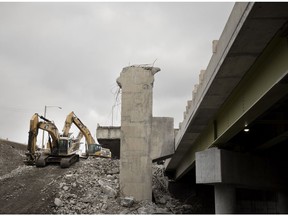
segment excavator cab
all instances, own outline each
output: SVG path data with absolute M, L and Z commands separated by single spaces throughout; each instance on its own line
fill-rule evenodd
M 63 138 L 62 136 L 59 140 L 58 145 L 59 143 L 58 151 L 58 155 L 67 155 L 69 154 L 68 151 L 70 147 L 71 139 L 70 140 L 67 138 Z
M 88 152 L 89 154 L 93 154 L 93 153 L 101 151 L 101 145 L 99 144 L 91 144 L 89 145 L 88 146 Z
M 111 153 L 110 149 L 105 148 L 101 147 L 101 145 L 96 143 L 94 144 L 89 144 L 88 147 L 88 154 L 91 156 L 96 156 L 100 157 L 111 158 Z
M 77 152 L 79 149 L 80 145 L 80 141 L 79 139 L 75 139 L 70 137 L 60 137 L 58 144 L 58 155 L 61 156 L 71 155 L 77 153 Z

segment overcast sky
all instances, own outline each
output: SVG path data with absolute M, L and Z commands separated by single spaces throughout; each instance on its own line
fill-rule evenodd
M 51 106 L 47 108 L 47 118 L 53 120 L 61 132 L 66 117 L 72 110 L 84 122 L 95 137 L 97 124 L 104 126 L 112 126 L 112 117 L 114 126 L 120 125 L 120 105 L 114 107 L 113 116 L 112 110 L 118 88 L 116 81 L 123 67 L 135 64 L 151 64 L 155 61 L 154 66 L 161 68 L 160 72 L 155 75 L 154 87 L 153 116 L 174 117 L 174 126 L 178 129 L 178 123 L 182 121 L 187 101 L 192 99 L 193 86 L 198 83 L 198 77 L 200 70 L 206 68 L 212 55 L 212 41 L 220 37 L 234 4 L 230 2 L 218 3 L 189 2 L 181 3 L 154 3 L 150 2 L 142 3 L 91 3 L 8 3 L 0 2 L 0 137 L 18 142 L 27 143 L 30 119 L 35 112 L 44 115 L 44 105 Z M 38 136 L 38 143 L 41 144 L 42 130 Z M 78 131 L 75 127 L 71 127 L 76 137 Z

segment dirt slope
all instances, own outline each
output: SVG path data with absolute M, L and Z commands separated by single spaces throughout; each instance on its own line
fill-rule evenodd
M 56 178 L 60 176 L 67 171 L 60 168 L 56 166 L 48 166 L 42 169 L 38 169 L 35 167 L 21 165 L 9 175 L 1 176 L 0 183 L 0 214 L 47 214 L 52 213 L 52 206 L 54 199 L 55 188 L 50 188 L 49 183 Z
M 49 183 L 56 178 L 68 171 L 57 166 L 48 166 L 42 169 L 38 169 L 35 167 L 24 165 L 23 160 L 25 157 L 25 145 L 19 145 L 18 143 L 10 142 L 6 140 L 0 140 L 0 195 L 0 214 L 31 214 L 29 213 L 38 214 L 52 213 L 52 209 L 54 198 L 55 188 L 49 186 Z
M 23 146 L 22 149 L 20 148 L 15 147 L 15 143 L 0 139 L 0 168 L 1 166 L 0 172 L 0 176 L 11 172 L 12 170 L 17 168 L 22 162 L 25 156 Z

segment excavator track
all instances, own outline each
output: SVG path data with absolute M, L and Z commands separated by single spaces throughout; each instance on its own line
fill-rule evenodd
M 76 155 L 73 155 L 69 157 L 62 158 L 60 162 L 60 167 L 63 168 L 68 168 L 73 164 L 79 161 L 79 155 L 75 154 Z
M 45 167 L 47 165 L 46 160 L 47 156 L 40 156 L 35 162 L 36 167 Z

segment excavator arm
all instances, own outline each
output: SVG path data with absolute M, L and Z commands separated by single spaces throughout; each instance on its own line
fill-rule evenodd
M 67 116 L 62 132 L 63 132 L 63 136 L 68 136 L 72 123 L 76 125 L 76 126 L 84 136 L 88 145 L 88 151 L 90 155 L 94 155 L 99 156 L 111 158 L 111 151 L 108 149 L 102 148 L 100 144 L 97 144 L 88 128 L 87 128 L 81 120 L 77 117 L 73 111 Z
M 28 164 L 33 164 L 37 157 L 39 157 L 39 154 L 36 154 L 37 147 L 36 142 L 37 142 L 38 128 L 39 118 L 38 120 L 38 115 L 39 114 L 35 113 L 30 120 L 30 126 L 28 138 L 28 143 L 26 155 L 26 161 L 24 161 Z
M 63 129 L 62 128 L 63 135 L 64 137 L 68 137 L 69 136 L 69 132 L 72 124 L 73 122 L 73 117 L 74 113 L 72 111 L 66 118 Z
M 52 147 L 57 145 L 57 143 L 60 137 L 60 135 L 57 128 L 54 123 L 50 122 L 39 122 L 38 124 L 38 128 L 48 132 L 52 139 Z
M 51 146 L 50 145 L 51 151 L 52 151 L 54 147 L 58 147 L 58 142 L 60 135 L 57 128 L 55 124 L 49 120 L 35 113 L 32 117 L 30 121 L 30 126 L 28 139 L 28 143 L 25 163 L 30 164 L 34 164 L 37 159 L 40 155 L 40 152 L 37 152 L 37 146 L 36 141 L 37 143 L 37 137 L 39 129 L 41 129 L 48 132 L 52 139 Z M 40 118 L 45 121 L 39 121 L 39 117 Z
M 67 116 L 62 132 L 63 132 L 63 136 L 67 136 L 69 135 L 69 131 L 71 127 L 71 126 L 73 122 L 80 131 L 81 131 L 85 138 L 87 143 L 89 144 L 93 144 L 96 143 L 89 130 L 75 114 L 73 111 Z
M 83 137 L 83 134 L 80 130 L 76 138 L 76 139 L 80 141 Z
M 52 154 L 56 154 L 59 144 L 60 135 L 58 129 L 54 123 L 49 121 L 50 122 L 42 122 L 42 121 L 38 123 L 38 128 L 48 132 L 49 136 L 52 138 L 52 142 L 49 138 L 49 147 Z

